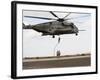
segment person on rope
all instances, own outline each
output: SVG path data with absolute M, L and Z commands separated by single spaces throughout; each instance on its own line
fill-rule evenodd
M 58 43 L 60 43 L 60 36 L 58 39 Z

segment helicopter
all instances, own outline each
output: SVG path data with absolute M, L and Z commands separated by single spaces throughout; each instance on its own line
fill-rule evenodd
M 29 16 L 25 16 L 23 17 L 30 18 L 34 18 L 48 20 L 53 20 L 53 21 L 42 23 L 34 25 L 25 25 L 23 22 L 23 29 L 32 29 L 38 32 L 41 32 L 42 34 L 42 36 L 51 35 L 53 39 L 54 37 L 55 39 L 55 35 L 59 35 L 57 36 L 61 35 L 66 34 L 75 34 L 77 36 L 79 32 L 79 30 L 73 22 L 71 22 L 67 21 L 74 18 L 67 18 L 71 13 L 72 12 L 67 13 L 67 15 L 62 18 L 59 18 L 53 11 L 49 11 L 51 15 L 52 14 L 55 18 L 51 18 L 41 17 Z M 80 31 L 84 31 L 86 30 L 82 30 Z

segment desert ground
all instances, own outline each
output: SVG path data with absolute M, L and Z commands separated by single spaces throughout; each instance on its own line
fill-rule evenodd
M 74 67 L 87 66 L 91 66 L 91 55 L 89 54 L 84 54 L 80 55 L 75 55 L 67 56 L 69 55 L 65 56 L 58 56 L 46 57 L 42 57 L 28 58 L 23 58 L 23 69 L 38 69 L 49 68 L 53 68 L 68 67 Z

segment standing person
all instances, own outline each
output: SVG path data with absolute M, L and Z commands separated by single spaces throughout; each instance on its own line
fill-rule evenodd
M 57 52 L 57 57 L 60 57 L 61 54 L 59 49 Z

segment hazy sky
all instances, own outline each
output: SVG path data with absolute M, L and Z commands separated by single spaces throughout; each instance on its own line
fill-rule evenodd
M 91 50 L 91 14 L 73 13 L 72 13 L 66 18 L 74 18 L 69 21 L 73 22 L 77 26 L 79 30 L 87 30 L 85 31 L 80 31 L 78 35 L 79 36 L 75 36 L 75 34 L 69 34 L 61 35 L 60 38 L 61 36 L 61 41 L 59 45 L 57 47 L 56 45 L 58 41 L 58 36 L 57 36 L 54 38 L 51 37 L 53 36 L 41 36 L 41 33 L 36 32 L 35 30 L 29 29 L 23 29 L 23 57 L 29 57 L 46 56 L 51 56 L 55 55 L 54 53 L 58 50 L 62 51 L 61 52 L 61 56 L 62 55 L 79 54 L 87 52 L 90 52 Z M 47 17 L 54 18 L 56 17 L 52 17 L 54 16 L 48 12 L 44 12 L 32 11 L 23 11 L 23 16 L 30 16 L 43 17 Z M 31 24 L 32 25 L 38 24 L 40 23 L 49 22 L 53 20 L 46 20 L 33 18 L 29 18 L 23 17 L 23 23 L 27 25 Z M 68 14 L 68 13 L 65 12 L 65 13 L 54 12 L 55 14 L 61 18 Z M 74 17 L 79 17 L 81 16 L 86 16 L 88 17 L 76 18 Z

